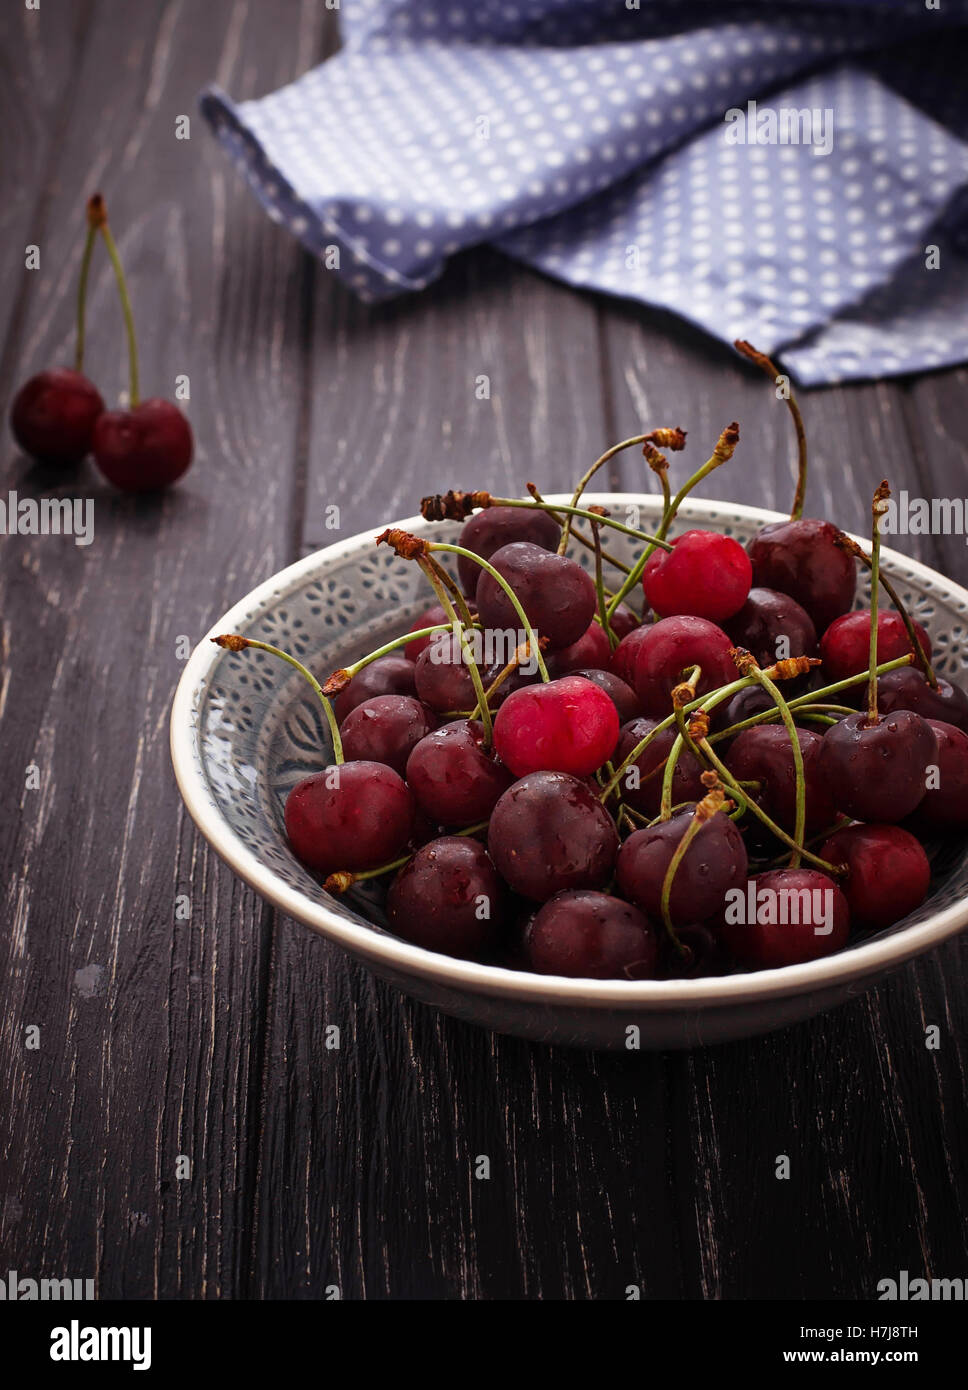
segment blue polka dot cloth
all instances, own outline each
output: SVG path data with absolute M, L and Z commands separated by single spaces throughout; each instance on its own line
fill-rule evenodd
M 370 301 L 421 290 L 438 277 L 450 256 L 483 241 L 568 284 L 671 310 L 723 341 L 747 337 L 805 385 L 904 374 L 968 360 L 968 0 L 680 0 L 340 0 L 342 48 L 334 57 L 273 94 L 236 104 L 216 87 L 202 93 L 201 110 L 266 209 L 360 297 Z

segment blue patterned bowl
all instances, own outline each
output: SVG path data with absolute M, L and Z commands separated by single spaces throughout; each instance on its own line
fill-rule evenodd
M 326 763 L 331 747 L 320 709 L 302 678 L 278 660 L 256 650 L 232 655 L 205 639 L 194 652 L 179 683 L 171 715 L 171 750 L 177 781 L 189 812 L 211 845 L 242 879 L 277 907 L 338 944 L 407 993 L 466 1021 L 532 1039 L 600 1048 L 693 1046 L 760 1033 L 809 1017 L 868 988 L 893 967 L 933 947 L 968 923 L 968 846 L 951 852 L 928 900 L 904 921 L 833 956 L 804 965 L 697 980 L 649 981 L 590 981 L 538 975 L 459 960 L 421 949 L 388 933 L 381 913 L 379 888 L 333 899 L 289 852 L 282 825 L 285 796 L 297 780 Z M 233 631 L 282 646 L 323 676 L 406 629 L 431 598 L 419 568 L 374 545 L 375 530 L 350 538 L 309 556 L 259 586 L 217 622 L 209 635 Z M 913 614 L 931 633 L 940 673 L 963 684 L 968 676 L 968 593 L 927 567 L 885 548 L 881 562 Z M 680 509 L 679 530 L 698 524 L 746 540 L 760 527 L 781 515 L 735 504 L 690 500 Z M 659 518 L 657 496 L 600 493 L 585 500 L 606 506 L 618 520 L 637 513 L 645 530 Z M 455 539 L 458 525 L 433 525 L 417 517 L 395 523 L 408 531 Z M 636 549 L 633 540 L 612 532 L 609 548 L 631 560 Z

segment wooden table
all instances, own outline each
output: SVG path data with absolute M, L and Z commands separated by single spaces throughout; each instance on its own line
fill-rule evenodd
M 673 318 L 562 288 L 485 249 L 459 258 L 432 290 L 376 309 L 362 306 L 262 213 L 196 114 L 197 91 L 212 78 L 237 98 L 261 94 L 309 69 L 336 46 L 332 17 L 317 0 L 44 0 L 38 12 L 10 2 L 0 16 L 2 406 L 29 373 L 70 358 L 85 196 L 104 191 L 132 286 L 146 393 L 173 394 L 176 375 L 188 374 L 198 461 L 181 487 L 156 500 L 118 496 L 86 466 L 78 480 L 52 481 L 4 443 L 5 492 L 94 498 L 95 542 L 15 535 L 1 540 L 4 1006 L 0 1026 L 4 1121 L 0 1173 L 0 1274 L 94 1277 L 99 1298 L 318 1298 L 336 1284 L 345 1298 L 622 1298 L 633 1283 L 649 1298 L 866 1298 L 895 1273 L 965 1275 L 967 939 L 956 940 L 835 1013 L 766 1038 L 694 1052 L 616 1056 L 557 1051 L 471 1029 L 402 998 L 306 929 L 279 916 L 237 881 L 195 832 L 176 792 L 168 755 L 168 710 L 186 650 L 233 601 L 292 559 L 331 540 L 325 507 L 339 504 L 342 535 L 411 511 L 422 492 L 453 486 L 565 488 L 606 443 L 653 424 L 683 424 L 700 452 L 735 417 L 744 441 L 718 486 L 731 499 L 781 507 L 792 493 L 794 453 L 785 412 L 758 374 Z M 815 452 L 808 509 L 862 530 L 873 484 L 883 476 L 919 495 L 965 491 L 966 373 L 809 393 L 803 401 Z M 89 368 L 111 401 L 126 382 L 120 316 L 106 258 L 92 272 Z M 965 583 L 968 571 L 963 540 L 905 537 L 911 552 Z M 638 457 L 615 466 L 612 487 L 648 488 Z M 324 1027 L 342 1026 L 343 1050 L 325 1049 Z M 491 1180 L 474 1180 L 476 1155 L 491 1156 Z M 40 246 L 40 271 L 24 270 L 26 245 Z M 177 116 L 190 115 L 190 140 L 175 139 Z M 191 1180 L 176 1177 L 179 1154 L 191 1160 Z M 925 1047 L 928 1026 L 940 1027 L 940 1049 Z M 490 400 L 474 392 L 479 375 L 490 377 Z

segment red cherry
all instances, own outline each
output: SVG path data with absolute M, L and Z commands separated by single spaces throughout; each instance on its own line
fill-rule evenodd
M 820 645 L 824 671 L 830 682 L 839 681 L 868 668 L 871 631 L 869 611 L 858 611 L 846 614 L 835 620 L 824 632 Z M 879 612 L 877 622 L 877 663 L 890 662 L 913 651 L 902 617 L 896 612 Z M 926 654 L 930 656 L 931 646 L 927 631 L 918 623 L 913 624 Z M 860 684 L 857 688 L 862 694 L 866 688 Z
M 560 537 L 560 526 L 548 513 L 540 509 L 497 506 L 484 509 L 469 517 L 461 531 L 458 544 L 487 560 L 491 560 L 496 551 L 513 542 L 529 542 L 548 551 L 556 551 Z M 475 596 L 482 568 L 466 557 L 458 555 L 458 574 L 464 594 Z
M 395 694 L 416 696 L 414 664 L 399 655 L 389 654 L 369 663 L 359 671 L 337 696 L 334 702 L 334 711 L 340 727 L 352 710 L 365 701 L 377 696 Z
M 656 932 L 644 915 L 635 907 L 607 894 L 590 890 L 559 892 L 541 907 L 528 927 L 525 940 L 529 966 L 534 972 L 570 977 L 607 979 L 611 978 L 642 979 L 654 977 L 658 952 Z
M 585 667 L 600 669 L 607 668 L 611 655 L 611 644 L 600 622 L 593 620 L 580 638 L 569 646 L 557 652 L 552 659 L 554 675 L 563 675 Z
M 839 883 L 847 899 L 853 921 L 869 929 L 883 929 L 900 920 L 918 907 L 927 895 L 930 882 L 930 865 L 922 846 L 912 834 L 896 825 L 854 825 L 834 833 L 822 846 L 818 855 L 827 862 L 845 866 L 849 872 Z
M 866 712 L 849 715 L 827 729 L 822 741 L 818 763 L 818 772 L 838 810 L 854 819 L 872 822 L 899 822 L 913 812 L 924 797 L 927 783 L 927 769 L 937 762 L 937 741 L 929 723 L 911 711 L 899 710 L 871 724 Z
M 735 644 L 749 650 L 761 666 L 768 666 L 785 656 L 803 656 L 814 657 L 817 653 L 817 638 L 814 626 L 808 614 L 792 597 L 779 591 L 762 588 L 752 588 L 744 604 L 723 626 Z
M 346 761 L 370 761 L 388 764 L 403 778 L 409 756 L 413 749 L 426 735 L 437 727 L 437 720 L 432 711 L 415 698 L 402 695 L 388 694 L 365 700 L 351 711 L 341 726 L 340 735 Z
M 718 812 L 703 824 L 688 847 L 677 869 L 670 894 L 669 911 L 673 924 L 695 924 L 723 911 L 725 895 L 729 889 L 745 883 L 748 866 L 747 854 L 740 832 L 727 815 Z M 654 920 L 660 920 L 662 888 L 667 870 L 681 839 L 692 820 L 691 808 L 652 826 L 634 832 L 622 845 L 617 862 L 617 882 L 622 895 L 634 902 Z
M 599 686 L 609 697 L 616 707 L 621 725 L 637 717 L 639 710 L 639 702 L 634 690 L 624 681 L 610 671 L 591 668 L 579 668 L 569 674 L 582 677 Z
M 752 584 L 752 565 L 748 555 L 737 541 L 719 533 L 693 529 L 676 538 L 671 552 L 656 550 L 646 564 L 642 578 L 644 596 L 655 612 L 662 617 L 687 614 L 720 622 L 736 613 L 744 604 Z
M 564 889 L 603 888 L 611 876 L 619 844 L 616 827 L 594 791 L 583 782 L 564 773 L 543 771 L 529 774 L 506 790 L 493 809 L 488 828 L 488 849 L 499 872 L 513 890 L 530 899 L 543 902 Z
M 802 518 L 766 525 L 750 542 L 747 548 L 752 562 L 754 586 L 778 590 L 793 597 L 808 613 L 818 632 L 824 631 L 837 617 L 851 610 L 856 587 L 856 560 L 837 544 L 840 531 L 830 521 Z
M 742 900 L 727 907 L 721 932 L 722 939 L 739 962 L 754 968 L 769 969 L 802 963 L 830 955 L 845 945 L 849 935 L 850 913 L 847 898 L 829 876 L 817 870 L 802 868 L 771 871 L 754 876 L 744 888 Z
M 796 772 L 790 736 L 784 726 L 763 724 L 740 732 L 732 743 L 725 760 L 736 780 L 758 782 L 755 799 L 772 820 L 789 833 L 794 830 L 796 809 Z M 807 834 L 815 834 L 829 827 L 837 817 L 827 782 L 821 770 L 821 755 L 825 740 L 813 730 L 797 729 L 804 771 L 806 826 Z
M 445 836 L 426 843 L 397 874 L 387 896 L 387 921 L 393 933 L 425 949 L 464 958 L 477 958 L 498 936 L 509 896 L 483 846 L 469 837 Z
M 632 630 L 620 639 L 619 643 L 611 656 L 608 669 L 629 686 L 634 688 L 636 667 L 639 649 L 651 630 L 652 625 L 642 625 Z
M 106 478 L 121 490 L 136 493 L 155 491 L 173 483 L 188 470 L 193 457 L 193 435 L 187 419 L 172 402 L 153 397 L 128 410 L 107 411 L 100 415 L 95 426 L 92 445 L 96 463 Z
M 644 714 L 663 718 L 671 712 L 671 692 L 683 680 L 685 672 L 697 664 L 702 668 L 696 695 L 701 696 L 739 677 L 731 655 L 732 645 L 725 633 L 710 621 L 697 616 L 674 616 L 663 619 L 646 629 L 636 644 L 634 683 Z M 639 636 L 637 631 L 624 641 L 632 643 Z
M 90 451 L 96 422 L 104 411 L 104 402 L 92 382 L 83 374 L 67 368 L 55 368 L 38 373 L 23 384 L 13 400 L 10 415 L 11 430 L 17 442 L 26 453 L 42 462 L 64 466 L 80 462 Z
M 595 586 L 591 578 L 575 561 L 529 542 L 513 542 L 502 547 L 491 556 L 490 563 L 508 584 L 538 635 L 548 637 L 549 650 L 558 651 L 578 641 L 592 620 L 597 600 Z M 502 588 L 490 574 L 482 570 L 477 589 L 477 604 L 483 627 L 518 634 L 522 625 L 513 605 Z
M 670 727 L 655 735 L 639 757 L 622 775 L 619 787 L 623 801 L 642 814 L 652 818 L 659 814 L 664 771 L 669 754 L 678 734 L 676 727 Z M 687 749 L 683 748 L 674 768 L 672 786 L 672 805 L 700 799 L 705 791 L 701 778 L 705 769 Z M 615 766 L 621 764 L 643 738 L 652 732 L 658 723 L 656 719 L 636 717 L 623 725 L 614 759 Z
M 932 719 L 928 721 L 937 741 L 936 765 L 938 775 L 928 779 L 929 785 L 912 818 L 917 829 L 935 833 L 953 833 L 968 827 L 968 737 L 963 730 L 942 721 Z
M 338 870 L 365 871 L 395 859 L 409 842 L 414 819 L 414 803 L 408 788 L 396 772 L 380 762 L 360 761 L 331 766 L 296 783 L 285 804 L 285 827 L 292 849 L 303 863 L 325 874 Z
M 484 749 L 484 727 L 479 721 L 460 720 L 445 725 L 429 734 L 416 745 L 407 762 L 407 782 L 420 808 L 442 825 L 452 827 L 468 826 L 488 818 L 497 800 L 511 784 L 511 774 L 495 757 Z
M 968 696 L 963 689 L 940 677 L 936 688 L 932 688 L 921 671 L 912 666 L 905 666 L 885 673 L 878 678 L 877 707 L 881 714 L 887 714 L 899 709 L 908 709 L 931 721 L 939 721 L 968 731 Z
M 440 605 L 433 605 L 422 612 L 411 625 L 408 631 L 418 631 L 424 628 L 444 624 L 449 624 L 451 620 L 449 616 Z M 403 650 L 404 655 L 414 662 L 420 654 L 430 643 L 432 639 L 429 635 L 407 643 Z M 472 616 L 476 613 L 476 603 L 470 599 L 468 606 Z
M 580 777 L 592 775 L 610 756 L 618 740 L 619 720 L 615 705 L 602 689 L 582 677 L 566 676 L 548 683 L 529 686 L 513 692 L 500 707 L 494 722 L 494 747 L 498 755 L 517 777 L 539 771 L 557 771 Z

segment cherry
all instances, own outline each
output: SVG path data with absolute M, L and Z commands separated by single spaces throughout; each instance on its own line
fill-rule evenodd
M 818 870 L 806 868 L 788 869 L 760 873 L 747 882 L 742 902 L 735 905 L 741 920 L 731 920 L 733 913 L 728 906 L 721 932 L 722 939 L 736 959 L 744 965 L 761 969 L 770 969 L 803 963 L 832 954 L 846 944 L 850 928 L 850 911 L 847 898 L 830 877 Z
M 941 720 L 928 720 L 937 741 L 936 765 L 938 770 L 936 778 L 930 779 L 927 789 L 912 818 L 917 828 L 930 832 L 954 832 L 968 827 L 968 735 L 962 730 Z
M 593 620 L 585 631 L 577 641 L 557 652 L 552 659 L 552 667 L 554 675 L 562 675 L 586 667 L 601 669 L 607 668 L 611 657 L 611 644 L 600 622 Z
M 872 822 L 897 822 L 909 815 L 922 800 L 926 789 L 926 768 L 937 761 L 937 742 L 930 724 L 914 712 L 899 710 L 871 724 L 867 711 L 848 716 L 828 729 L 823 739 L 819 760 L 819 776 L 826 781 L 830 794 L 837 809 L 852 818 Z
M 550 552 L 556 551 L 560 537 L 560 527 L 548 513 L 537 508 L 522 508 L 506 506 L 495 506 L 476 512 L 464 523 L 458 544 L 489 561 L 499 549 L 512 542 L 527 542 Z M 482 571 L 473 561 L 463 556 L 458 556 L 458 573 L 462 589 L 466 595 L 475 595 Z
M 796 775 L 791 740 L 786 728 L 781 725 L 764 724 L 739 732 L 724 759 L 730 771 L 738 781 L 760 782 L 760 788 L 751 795 L 772 820 L 789 833 L 795 829 Z M 831 825 L 836 817 L 836 809 L 820 767 L 824 738 L 816 732 L 798 728 L 797 734 L 802 756 L 805 788 L 805 827 L 808 834 L 816 833 Z
M 608 669 L 631 687 L 634 687 L 636 667 L 639 649 L 652 629 L 652 625 L 642 625 L 623 636 L 612 654 Z
M 656 550 L 645 565 L 642 581 L 646 600 L 660 617 L 688 614 L 719 622 L 735 614 L 746 600 L 752 580 L 752 566 L 748 555 L 737 541 L 720 533 L 691 529 L 672 541 L 672 552 Z
M 644 815 L 653 818 L 659 814 L 664 770 L 671 749 L 678 735 L 677 728 L 670 727 L 657 734 L 635 762 L 623 774 L 619 784 L 622 800 Z M 698 800 L 705 793 L 701 779 L 704 768 L 687 749 L 683 748 L 675 767 L 672 783 L 672 805 Z M 616 766 L 622 763 L 642 739 L 654 730 L 659 720 L 637 717 L 623 725 L 614 758 Z M 637 769 L 637 778 L 631 775 L 633 768 Z
M 729 973 L 733 963 L 720 937 L 705 924 L 691 924 L 675 928 L 680 950 L 675 946 L 668 934 L 664 933 L 660 940 L 660 960 L 658 973 L 660 978 L 692 978 Z
M 437 727 L 437 721 L 432 711 L 418 700 L 408 696 L 390 694 L 371 698 L 356 706 L 345 719 L 340 731 L 346 761 L 366 760 L 387 764 L 403 778 L 411 751 L 425 736 Z
M 918 907 L 927 895 L 930 881 L 930 866 L 923 848 L 914 836 L 898 825 L 853 825 L 834 833 L 823 845 L 819 853 L 825 861 L 847 867 L 847 876 L 840 882 L 854 923 L 869 929 L 883 929 L 900 920 Z
M 499 872 L 509 885 L 523 896 L 541 902 L 566 889 L 602 888 L 609 880 L 620 842 L 614 824 L 594 792 L 584 782 L 560 772 L 542 771 L 531 773 L 513 784 L 499 799 L 491 815 L 488 831 L 488 848 Z
M 451 622 L 450 617 L 440 605 L 433 605 L 422 612 L 412 624 L 408 631 L 418 631 L 424 628 Z M 429 635 L 407 643 L 403 650 L 406 657 L 414 662 L 420 654 L 430 643 L 432 639 Z M 472 616 L 476 614 L 476 603 L 469 601 L 468 606 Z
M 362 668 L 335 698 L 334 707 L 337 720 L 341 724 L 352 710 L 364 702 L 376 696 L 395 694 L 412 696 L 416 694 L 414 665 L 401 656 L 388 655 L 377 659 Z
M 866 610 L 846 614 L 834 621 L 822 635 L 820 649 L 824 670 L 831 683 L 857 674 L 868 667 L 871 632 L 870 615 Z M 896 612 L 882 612 L 877 616 L 877 663 L 890 662 L 913 651 L 902 617 Z M 926 654 L 930 654 L 930 640 L 924 628 L 915 622 L 915 630 Z M 863 695 L 864 687 L 859 686 L 855 689 Z
M 497 939 L 504 917 L 507 893 L 483 846 L 469 837 L 443 836 L 421 847 L 398 873 L 389 890 L 387 901 L 387 919 L 391 932 L 422 948 L 464 958 L 476 958 Z
M 579 676 L 565 676 L 552 681 L 523 688 L 512 693 L 500 707 L 494 721 L 494 746 L 498 755 L 517 777 L 543 770 L 563 772 L 577 777 L 590 776 L 610 757 L 618 740 L 619 722 L 617 710 L 608 695 L 596 685 Z
M 621 640 L 639 627 L 643 621 L 651 621 L 651 615 L 647 612 L 641 620 L 625 602 L 619 604 L 609 619 L 609 625 L 616 636 Z
M 840 530 L 829 521 L 799 518 L 768 525 L 762 528 L 747 546 L 752 565 L 752 582 L 754 586 L 778 590 L 791 596 L 806 610 L 818 632 L 822 632 L 838 617 L 852 608 L 856 586 L 856 560 L 836 543 Z
M 905 666 L 885 673 L 878 678 L 877 703 L 880 714 L 887 714 L 899 709 L 910 710 L 931 721 L 940 721 L 968 731 L 968 696 L 963 689 L 938 676 L 937 690 L 931 687 L 923 673 L 913 666 Z
M 286 800 L 284 816 L 287 836 L 294 852 L 305 865 L 326 874 L 337 870 L 364 871 L 389 862 L 403 850 L 410 838 L 414 816 L 414 800 L 399 774 L 380 762 L 356 761 L 331 766 L 296 783 Z
M 582 636 L 592 619 L 597 601 L 595 586 L 591 578 L 575 561 L 548 551 L 531 542 L 511 542 L 493 553 L 489 561 L 511 587 L 538 636 L 547 636 L 549 650 L 556 651 L 568 647 Z M 478 610 L 484 627 L 503 631 L 520 632 L 520 621 L 507 595 L 491 575 L 482 570 L 477 589 Z
M 420 653 L 413 667 L 416 692 L 419 698 L 437 712 L 474 708 L 478 698 L 459 637 L 453 631 L 436 635 L 427 647 Z
M 139 493 L 159 490 L 173 483 L 188 470 L 193 457 L 193 435 L 187 419 L 173 403 L 160 398 L 151 398 L 127 410 L 105 411 L 99 416 L 94 429 L 92 447 L 96 464 L 107 479 L 121 490 Z
M 633 906 L 607 894 L 589 890 L 572 890 L 556 894 L 539 909 L 527 930 L 525 938 L 529 967 L 537 973 L 583 978 L 606 979 L 614 978 L 641 979 L 654 977 L 657 958 L 657 939 L 655 931 L 641 912 Z
M 67 368 L 57 368 L 43 371 L 27 380 L 21 387 L 13 400 L 10 416 L 11 430 L 17 442 L 26 453 L 44 463 L 66 466 L 80 462 L 90 451 L 95 424 L 105 407 L 101 396 L 91 381 L 81 373 Z
M 810 657 L 817 655 L 817 634 L 810 617 L 796 600 L 779 591 L 754 586 L 750 591 L 744 604 L 724 625 L 724 629 L 735 644 L 749 650 L 762 668 L 786 657 L 802 655 Z
M 748 862 L 746 850 L 739 830 L 726 814 L 718 811 L 702 825 L 679 864 L 672 885 L 669 903 L 670 918 L 674 925 L 701 922 L 722 911 L 727 890 L 746 882 Z M 622 844 L 617 863 L 617 883 L 622 894 L 655 919 L 660 918 L 662 889 L 667 869 L 680 840 L 693 819 L 692 810 L 685 810 L 653 826 L 635 832 Z
M 701 667 L 701 676 L 696 688 L 699 697 L 739 677 L 731 656 L 732 644 L 722 629 L 702 617 L 682 615 L 663 619 L 646 629 L 636 648 L 634 685 L 645 715 L 664 717 L 671 711 L 671 692 L 684 678 L 684 673 L 697 664 Z M 638 634 L 632 634 L 626 641 L 632 642 Z
M 639 711 L 639 703 L 634 691 L 626 682 L 609 671 L 589 668 L 580 668 L 571 672 L 572 675 L 581 677 L 597 685 L 609 696 L 616 708 L 621 723 L 625 723 L 637 716 Z
M 426 735 L 411 752 L 406 769 L 407 782 L 419 807 L 443 825 L 457 827 L 468 826 L 488 818 L 497 800 L 512 782 L 511 774 L 484 746 L 484 727 L 477 721 L 460 720 L 446 725 Z

